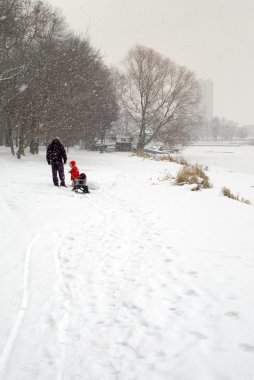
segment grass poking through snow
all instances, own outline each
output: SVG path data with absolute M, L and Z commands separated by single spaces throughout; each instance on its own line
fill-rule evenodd
M 231 190 L 224 186 L 221 190 L 221 194 L 224 196 L 228 197 L 228 198 L 236 200 L 243 203 L 248 204 L 250 205 L 251 203 L 250 201 L 244 198 L 239 196 L 240 195 L 234 195 L 231 191 Z

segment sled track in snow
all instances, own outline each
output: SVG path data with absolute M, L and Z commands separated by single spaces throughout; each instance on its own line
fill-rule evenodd
M 6 342 L 0 357 L 0 379 L 4 380 L 4 377 L 3 377 L 7 363 L 13 347 L 13 345 L 17 337 L 24 317 L 29 304 L 29 284 L 30 266 L 33 249 L 34 244 L 39 237 L 41 233 L 37 233 L 28 246 L 25 256 L 24 272 L 23 277 L 23 289 L 21 305 L 16 319 L 13 325 Z
M 61 349 L 59 363 L 58 370 L 56 376 L 56 380 L 63 380 L 64 378 L 64 371 L 66 355 L 66 330 L 69 324 L 69 316 L 68 312 L 69 306 L 69 302 L 68 300 L 67 311 L 64 318 L 61 323 L 59 340 L 60 348 Z M 55 249 L 55 265 L 58 277 L 58 281 L 61 285 L 62 284 L 64 280 L 63 279 L 61 267 L 60 262 L 61 250 L 61 246 L 65 236 L 66 235 L 62 234 L 59 239 Z

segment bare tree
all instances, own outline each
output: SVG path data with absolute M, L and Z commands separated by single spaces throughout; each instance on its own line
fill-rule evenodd
M 37 89 L 33 85 L 40 75 L 42 69 L 47 63 L 42 57 L 49 40 L 53 41 L 64 28 L 64 23 L 61 17 L 47 6 L 41 1 L 24 0 L 2 0 L 0 4 L 0 109 L 2 119 L 5 119 L 5 126 L 7 138 L 7 143 L 11 148 L 13 155 L 14 151 L 13 136 L 15 132 L 18 137 L 19 149 L 17 155 L 19 157 L 23 154 L 27 141 L 27 130 L 31 129 L 29 118 L 33 120 L 32 124 L 35 124 L 35 118 L 29 112 L 29 106 L 31 110 L 31 102 L 35 100 L 36 94 L 31 91 L 32 88 Z M 30 92 L 31 100 L 27 101 L 26 91 Z M 18 127 L 14 132 L 14 125 Z
M 187 137 L 183 132 L 188 125 L 192 127 L 198 118 L 197 111 L 197 106 L 199 102 L 199 86 L 194 74 L 184 67 L 176 65 L 173 61 L 164 57 L 157 52 L 149 48 L 141 46 L 134 46 L 128 53 L 126 58 L 123 63 L 124 68 L 120 80 L 120 98 L 124 108 L 136 123 L 138 130 L 138 140 L 137 149 L 142 151 L 146 145 L 152 141 L 158 139 L 163 141 L 170 140 L 170 136 L 175 139 L 178 135 L 178 140 L 183 140 Z
M 93 143 L 96 136 L 102 136 L 116 119 L 118 109 L 116 93 L 110 71 L 104 64 L 100 53 L 93 48 L 87 38 L 78 37 L 70 33 L 61 16 L 40 0 L 0 0 L 0 111 L 1 117 L 0 134 L 11 148 L 12 154 L 17 146 L 16 156 L 20 159 L 25 153 L 25 149 L 30 145 L 30 152 L 35 154 L 38 150 L 38 139 L 48 140 L 58 134 L 66 145 L 70 146 L 83 140 L 85 147 Z
M 82 146 L 87 147 L 94 143 L 94 139 L 111 126 L 112 121 L 116 121 L 118 109 L 116 93 L 110 71 L 103 63 L 99 52 L 92 48 L 88 40 L 70 34 L 64 41 L 59 42 L 57 47 L 52 51 L 51 56 L 52 61 L 47 72 L 45 72 L 44 83 L 44 89 L 48 92 L 47 96 L 48 100 L 44 119 L 43 124 L 48 127 L 44 130 L 47 135 L 57 134 L 61 136 L 63 141 L 67 144 L 72 145 L 82 140 Z

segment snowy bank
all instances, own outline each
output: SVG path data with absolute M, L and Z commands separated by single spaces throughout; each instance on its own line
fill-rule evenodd
M 254 244 L 253 237 L 254 207 L 218 195 L 222 186 L 228 186 L 254 203 L 254 175 L 234 172 L 224 168 L 209 167 L 208 175 L 214 185 L 212 189 L 193 192 L 161 179 L 168 173 L 175 175 L 180 165 L 164 161 L 158 162 L 130 156 L 126 153 L 71 152 L 68 157 L 77 161 L 79 168 L 87 173 L 88 179 L 97 189 L 86 195 L 73 194 L 70 189 L 56 188 L 52 185 L 50 169 L 43 155 L 16 160 L 1 148 L 0 155 L 1 174 L 0 209 L 0 271 L 0 299 L 1 303 L 0 326 L 0 380 L 57 380 L 94 379 L 147 380 L 167 379 L 174 380 L 248 380 L 254 377 L 254 305 L 253 294 Z

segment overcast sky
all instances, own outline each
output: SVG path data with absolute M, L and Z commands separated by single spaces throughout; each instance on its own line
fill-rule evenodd
M 105 62 L 109 64 L 119 65 L 130 47 L 136 43 L 151 47 L 166 56 L 196 72 L 197 78 L 210 79 L 214 82 L 214 115 L 222 116 L 243 124 L 254 124 L 254 0 L 48 0 L 49 3 L 61 9 L 68 23 L 75 31 L 89 34 L 93 46 L 100 49 L 104 56 Z

